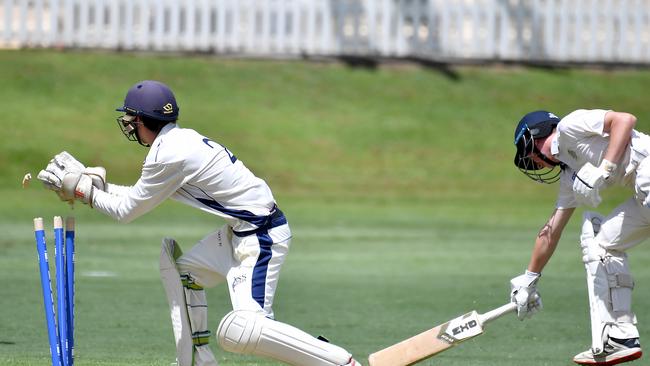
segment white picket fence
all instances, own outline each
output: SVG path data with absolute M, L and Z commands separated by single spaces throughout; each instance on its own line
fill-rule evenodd
M 0 0 L 0 48 L 43 47 L 203 52 L 268 57 L 327 56 L 351 55 L 374 57 L 413 57 L 435 60 L 495 60 L 571 62 L 605 62 L 650 64 L 650 0 L 53 0 Z

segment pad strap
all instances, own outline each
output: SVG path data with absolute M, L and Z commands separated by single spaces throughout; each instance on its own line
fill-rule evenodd
M 200 285 L 196 284 L 194 278 L 192 277 L 188 274 L 180 274 L 182 286 L 189 290 L 200 291 L 205 289 Z
M 197 332 L 193 333 L 192 336 L 193 343 L 196 347 L 201 346 L 209 344 L 209 339 L 212 335 L 211 331 L 207 330 L 208 331 Z
M 634 289 L 634 281 L 631 275 L 626 273 L 616 273 L 608 275 L 608 283 L 610 288 L 623 288 L 621 287 L 627 288 Z

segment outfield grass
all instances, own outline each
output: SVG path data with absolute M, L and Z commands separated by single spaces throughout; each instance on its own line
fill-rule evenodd
M 187 248 L 222 222 L 171 202 L 129 225 L 120 225 L 80 204 L 72 211 L 38 186 L 22 191 L 18 185 L 25 172 L 36 173 L 54 153 L 66 149 L 88 164 L 107 166 L 110 180 L 124 184 L 133 183 L 146 150 L 123 139 L 113 119 L 127 88 L 141 78 L 164 80 L 174 88 L 181 108 L 181 122 L 223 143 L 269 184 L 293 228 L 295 241 L 282 273 L 275 304 L 276 317 L 314 334 L 323 334 L 364 360 L 369 353 L 470 310 L 486 311 L 507 301 L 509 279 L 525 269 L 534 235 L 552 209 L 555 188 L 533 184 L 512 167 L 512 128 L 524 112 L 543 107 L 562 115 L 577 107 L 626 109 L 639 117 L 639 129 L 649 131 L 650 103 L 646 103 L 650 72 L 458 67 L 456 80 L 432 69 L 405 65 L 366 70 L 325 63 L 243 61 L 206 58 L 24 51 L 0 53 L 0 91 L 6 127 L 0 138 L 0 218 L 0 279 L 1 283 L 0 365 L 46 365 L 49 359 L 31 223 L 33 216 L 45 216 L 48 229 L 53 214 L 77 216 L 77 365 L 169 365 L 175 356 L 166 302 L 156 269 L 161 236 L 174 236 Z M 540 284 L 545 310 L 525 323 L 509 317 L 488 325 L 487 334 L 422 364 L 427 365 L 570 365 L 570 358 L 589 344 L 587 301 L 577 241 L 577 220 L 572 221 Z M 631 266 L 636 279 L 635 304 L 643 340 L 650 336 L 650 267 L 650 250 L 647 244 L 631 250 Z M 225 287 L 209 290 L 212 331 L 230 307 Z M 214 346 L 222 365 L 270 365 L 278 363 L 224 353 Z M 611 208 L 625 193 L 615 190 L 601 210 Z

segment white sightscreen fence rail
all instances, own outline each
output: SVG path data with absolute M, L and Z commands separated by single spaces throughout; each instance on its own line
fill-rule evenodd
M 275 57 L 352 55 L 368 57 L 413 57 L 437 60 L 510 60 L 517 61 L 650 63 L 650 0 L 53 0 L 0 0 L 0 48 L 25 48 L 38 47 L 112 49 L 150 51 L 204 52 L 250 56 Z

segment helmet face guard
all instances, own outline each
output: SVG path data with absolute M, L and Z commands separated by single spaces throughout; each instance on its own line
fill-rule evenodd
M 535 145 L 535 142 L 529 131 L 525 131 L 516 143 L 517 149 L 517 153 L 515 156 L 514 162 L 520 171 L 536 182 L 549 184 L 557 182 L 560 178 L 560 174 L 562 170 L 562 165 L 552 161 L 542 154 Z M 533 160 L 532 156 L 536 156 L 551 165 L 551 167 L 547 167 L 537 163 Z
M 136 124 L 143 123 L 136 120 L 136 116 L 128 114 L 125 115 L 121 116 L 116 119 L 119 127 L 122 132 L 126 138 L 130 141 L 136 141 L 143 146 L 148 147 L 149 145 L 143 143 L 137 131 Z
M 533 180 L 537 182 L 550 184 L 556 182 L 560 179 L 560 174 L 565 165 L 554 161 L 543 155 L 535 145 L 535 139 L 540 139 L 548 137 L 560 121 L 558 117 L 551 113 L 546 111 L 535 111 L 524 116 L 515 129 L 514 143 L 516 147 L 516 151 L 514 163 L 520 171 Z M 533 156 L 547 163 L 550 167 L 535 162 Z

